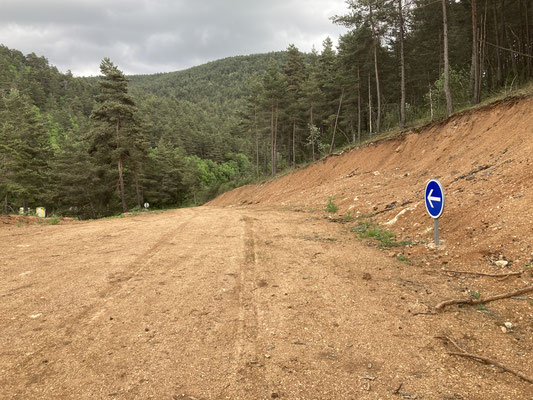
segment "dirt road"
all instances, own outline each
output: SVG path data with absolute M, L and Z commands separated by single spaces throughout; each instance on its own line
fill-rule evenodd
M 440 314 L 431 314 L 431 306 L 455 293 L 460 282 L 444 278 L 430 266 L 421 267 L 402 262 L 354 237 L 345 225 L 330 222 L 319 213 L 297 212 L 282 209 L 202 207 L 104 220 L 49 226 L 0 227 L 0 399 L 274 399 L 531 399 L 532 385 L 498 369 L 448 355 L 445 344 L 433 336 L 443 334 L 453 337 L 469 351 L 490 356 L 531 376 L 531 334 L 516 315 L 514 332 L 502 334 L 499 305 L 484 313 L 469 307 L 453 307 Z M 521 277 L 510 277 L 507 282 L 519 284 Z

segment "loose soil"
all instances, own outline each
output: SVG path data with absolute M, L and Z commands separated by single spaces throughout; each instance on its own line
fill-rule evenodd
M 330 158 L 265 184 L 243 187 L 220 197 L 207 206 L 87 222 L 68 221 L 53 225 L 13 217 L 0 219 L 0 398 L 13 399 L 423 399 L 533 399 L 533 385 L 495 367 L 447 354 L 455 349 L 435 336 L 449 336 L 466 351 L 494 359 L 529 377 L 533 376 L 533 305 L 527 296 L 493 302 L 481 307 L 452 305 L 437 313 L 433 307 L 444 299 L 471 298 L 471 292 L 481 293 L 482 298 L 533 284 L 530 263 L 533 239 L 533 196 L 529 188 L 532 181 L 533 119 L 531 98 L 508 101 L 455 117 L 445 123 Z M 443 246 L 436 249 L 432 245 L 432 222 L 426 214 L 422 197 L 426 180 L 439 177 L 446 193 L 446 207 L 440 223 Z M 381 249 L 377 241 L 360 238 L 351 231 L 363 220 L 375 223 L 410 244 Z M 500 274 L 522 270 L 522 275 L 502 278 L 450 273 L 446 270 Z M 322 211 L 331 196 L 340 209 L 335 215 Z

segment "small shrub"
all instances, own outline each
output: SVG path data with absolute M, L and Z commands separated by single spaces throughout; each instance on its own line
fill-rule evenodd
M 342 218 L 343 220 L 343 222 L 350 222 L 355 218 L 350 214 L 352 213 L 348 211 Z
M 401 241 L 399 242 L 395 240 L 395 234 L 384 230 L 370 220 L 361 221 L 351 230 L 356 233 L 362 238 L 371 238 L 379 242 L 379 247 L 381 248 L 398 247 L 407 245 L 411 243 L 407 241 Z
M 334 197 L 332 196 L 330 196 L 327 204 L 325 210 L 330 213 L 335 213 L 338 211 L 338 207 L 334 202 Z
M 473 291 L 471 289 L 470 294 L 474 299 L 479 300 L 481 297 L 481 290 Z

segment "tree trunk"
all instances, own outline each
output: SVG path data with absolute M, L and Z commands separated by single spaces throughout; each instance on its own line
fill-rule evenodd
M 119 186 L 121 198 L 122 208 L 124 213 L 128 212 L 127 211 L 126 203 L 125 198 L 125 194 L 123 176 L 122 162 L 122 158 L 123 157 L 119 156 L 118 164 L 119 180 Z
M 341 109 L 343 99 L 344 89 L 342 89 L 340 98 L 339 103 L 338 111 L 336 117 L 333 134 L 332 137 L 329 154 L 331 154 L 333 150 L 336 131 L 338 123 L 338 121 Z
M 267 175 L 268 173 L 268 150 L 267 146 L 268 142 L 267 143 L 266 137 L 264 141 L 263 139 L 263 171 L 264 175 Z
M 277 172 L 277 139 L 278 121 L 279 109 L 279 105 L 276 101 L 275 113 L 274 130 L 274 143 L 273 160 L 273 164 L 274 176 Z
M 292 164 L 293 168 L 294 168 L 296 164 L 295 157 L 295 144 L 296 126 L 296 122 L 297 121 L 293 120 L 293 124 L 292 139 Z
M 447 110 L 447 116 L 451 115 L 453 112 L 453 107 L 452 98 L 449 85 L 449 70 L 448 47 L 448 27 L 446 9 L 446 0 L 442 0 L 443 20 L 443 26 L 444 48 L 444 89 L 446 98 Z
M 123 176 L 122 159 L 122 155 L 119 154 L 118 164 L 119 182 L 119 187 L 122 205 L 123 212 L 126 213 L 127 211 L 127 207 L 126 205 L 125 194 Z M 117 150 L 121 151 L 120 150 L 120 117 L 117 117 L 117 120 L 115 128 L 116 129 L 117 145 Z
M 432 122 L 434 117 L 433 109 L 432 92 L 431 88 L 431 84 L 428 85 L 429 91 L 430 109 L 430 116 Z
M 310 123 L 311 141 L 312 153 L 312 157 L 313 163 L 315 160 L 315 143 L 314 130 L 313 111 L 313 106 L 311 103 L 310 112 Z
M 525 17 L 525 25 L 526 43 L 527 49 L 523 52 L 529 55 L 531 54 L 531 40 L 529 30 L 529 0 L 525 0 L 524 2 L 525 10 L 524 9 Z M 531 76 L 531 57 L 526 57 L 527 67 L 527 78 L 529 79 Z
M 487 24 L 487 12 L 488 8 L 487 3 L 485 3 L 484 12 L 482 16 L 481 31 L 479 37 L 479 75 L 477 93 L 479 103 L 481 100 L 482 89 L 483 77 L 485 74 L 485 58 L 486 54 Z
M 372 6 L 369 6 L 370 18 L 373 39 L 374 55 L 374 62 L 376 83 L 377 99 L 377 112 L 376 127 L 376 131 L 379 135 L 381 127 L 381 98 L 379 78 L 377 53 L 378 39 L 375 28 L 373 17 L 373 13 Z
M 480 101 L 479 95 L 480 79 L 479 56 L 479 47 L 478 24 L 477 0 L 472 0 L 472 10 L 471 14 L 472 20 L 472 53 L 471 76 L 471 91 L 472 95 L 471 100 L 472 104 L 478 104 Z
M 369 113 L 368 111 L 369 117 L 369 131 L 371 137 L 372 135 L 372 104 L 371 87 L 370 72 L 368 75 L 368 103 Z
M 402 6 L 402 0 L 398 0 L 399 23 L 400 47 L 400 53 L 401 75 L 401 95 L 400 118 L 400 127 L 402 130 L 405 126 L 406 118 L 406 104 L 405 81 L 405 69 L 404 46 L 404 26 Z
M 137 205 L 139 209 L 142 207 L 143 200 L 142 198 L 138 177 L 136 162 L 135 164 L 134 162 L 132 167 L 133 169 L 134 180 L 136 192 L 136 195 Z
M 274 103 L 272 103 L 271 108 L 271 175 L 274 176 L 276 171 L 275 170 L 275 142 L 274 121 Z
M 496 6 L 497 2 L 495 1 L 493 4 L 493 14 L 495 34 L 496 52 L 496 60 L 497 64 L 496 71 L 496 86 L 500 87 L 502 84 L 502 66 L 500 49 L 498 48 L 500 45 L 500 36 L 497 15 L 497 11 Z
M 361 131 L 361 88 L 360 73 L 360 69 L 359 66 L 357 70 L 358 82 L 358 145 L 360 145 Z
M 260 172 L 259 171 L 259 138 L 257 120 L 257 110 L 254 106 L 254 119 L 255 137 L 256 157 L 256 177 L 259 177 Z

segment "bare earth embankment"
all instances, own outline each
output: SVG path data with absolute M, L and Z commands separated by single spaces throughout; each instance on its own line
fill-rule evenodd
M 533 99 L 504 102 L 413 134 L 342 154 L 262 185 L 244 187 L 219 197 L 208 206 L 98 221 L 51 225 L 0 223 L 0 399 L 272 399 L 532 399 L 533 385 L 510 373 L 470 359 L 447 354 L 457 349 L 435 336 L 448 336 L 466 351 L 488 357 L 528 377 L 533 377 L 533 305 L 526 295 L 489 303 L 483 307 L 451 305 L 436 313 L 435 305 L 448 298 L 469 298 L 471 290 L 485 296 L 503 293 L 533 284 L 530 263 L 533 239 L 533 156 Z M 341 216 L 347 212 L 373 219 L 413 244 L 379 251 L 375 241 L 362 240 L 349 231 L 359 220 L 343 223 Z M 445 187 L 447 205 L 441 220 L 442 250 L 430 249 L 432 221 L 426 216 L 422 196 L 426 179 L 438 177 Z M 500 274 L 522 271 L 505 279 L 449 272 L 445 270 Z M 330 195 L 341 208 L 335 217 L 322 211 Z

